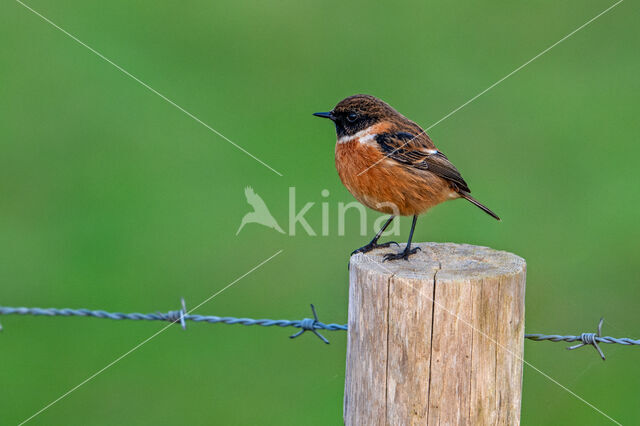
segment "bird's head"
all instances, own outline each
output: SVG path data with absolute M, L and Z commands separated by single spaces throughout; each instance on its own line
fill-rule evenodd
M 338 137 L 346 136 L 350 136 L 373 125 L 386 120 L 392 120 L 395 118 L 403 118 L 398 112 L 385 102 L 373 96 L 369 95 L 358 94 L 346 98 L 339 102 L 331 111 L 314 113 L 314 116 L 331 119 L 335 124 Z

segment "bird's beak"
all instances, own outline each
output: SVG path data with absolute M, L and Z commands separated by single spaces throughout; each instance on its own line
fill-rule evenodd
M 312 114 L 314 115 L 314 116 L 331 119 L 332 121 L 335 118 L 332 112 L 317 112 Z

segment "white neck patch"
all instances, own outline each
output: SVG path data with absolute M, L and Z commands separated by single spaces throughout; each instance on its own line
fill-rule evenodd
M 375 143 L 375 139 L 378 134 L 372 129 L 375 126 L 371 126 L 367 128 L 354 134 L 349 136 L 344 136 L 340 137 L 337 141 L 338 145 L 356 140 L 361 144 L 370 145 Z

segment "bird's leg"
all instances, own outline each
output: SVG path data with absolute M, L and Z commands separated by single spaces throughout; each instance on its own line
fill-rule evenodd
M 409 256 L 422 249 L 418 247 L 411 249 L 411 243 L 413 235 L 417 220 L 417 216 L 413 217 L 412 225 L 409 236 L 408 242 L 404 250 L 400 253 L 394 254 L 396 253 L 390 253 L 385 255 L 383 261 L 392 260 L 403 259 L 408 261 Z
M 351 255 L 358 253 L 366 253 L 376 248 L 381 248 L 388 247 L 392 244 L 398 245 L 398 243 L 393 241 L 381 244 L 378 244 L 378 241 L 382 234 L 393 220 L 394 216 L 392 215 L 386 222 L 371 241 L 366 245 L 352 252 Z

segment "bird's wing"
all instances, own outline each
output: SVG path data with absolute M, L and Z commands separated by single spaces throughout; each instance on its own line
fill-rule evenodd
M 381 133 L 376 136 L 376 140 L 380 148 L 384 155 L 398 162 L 420 170 L 427 170 L 453 183 L 460 189 L 467 192 L 471 192 L 468 186 L 456 168 L 447 158 L 444 154 L 438 151 L 425 133 L 414 134 L 406 132 L 396 132 L 394 133 Z
M 255 211 L 262 211 L 266 209 L 268 210 L 262 198 L 250 187 L 245 187 L 245 195 L 248 203 L 253 207 Z

